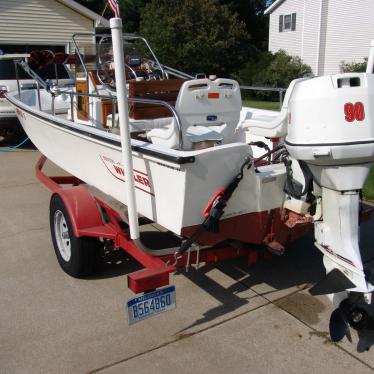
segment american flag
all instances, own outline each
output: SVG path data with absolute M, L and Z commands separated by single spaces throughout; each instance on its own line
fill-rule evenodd
M 108 0 L 108 4 L 111 9 L 116 17 L 120 17 L 119 1 L 117 0 Z

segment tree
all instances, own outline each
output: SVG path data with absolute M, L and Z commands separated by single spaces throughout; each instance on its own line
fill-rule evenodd
M 237 13 L 240 20 L 245 23 L 247 32 L 251 35 L 253 45 L 259 49 L 265 51 L 268 47 L 269 15 L 264 15 L 264 11 L 276 0 L 220 0 L 220 3 L 229 6 L 231 11 Z
M 139 30 L 140 16 L 143 10 L 147 0 L 119 0 L 120 4 L 120 11 L 123 22 L 124 31 L 129 32 L 136 32 Z M 79 3 L 100 15 L 103 14 L 103 16 L 110 19 L 113 15 L 110 9 L 107 5 L 107 0 L 77 0 Z
M 176 0 L 172 2 L 167 0 L 151 0 L 145 7 L 141 16 L 140 33 L 149 39 L 157 54 L 163 63 L 187 72 L 195 74 L 204 72 L 208 74 L 227 75 L 242 65 L 250 38 L 245 29 L 244 23 L 238 20 L 237 15 L 232 13 L 228 6 L 219 4 L 218 0 Z

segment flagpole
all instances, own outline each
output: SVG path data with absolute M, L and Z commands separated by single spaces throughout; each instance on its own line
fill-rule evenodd
M 112 37 L 114 62 L 118 110 L 120 133 L 122 152 L 122 161 L 125 175 L 126 193 L 126 199 L 128 210 L 128 214 L 130 230 L 130 235 L 131 239 L 140 239 L 137 209 L 136 204 L 135 187 L 132 157 L 131 140 L 129 128 L 127 91 L 126 86 L 125 68 L 123 46 L 122 23 L 121 18 L 110 18 L 110 25 Z
M 103 16 L 108 6 L 108 3 L 106 3 L 106 4 L 103 11 L 102 12 L 100 16 L 100 18 L 98 22 L 98 25 L 96 26 L 100 26 L 101 22 L 103 18 Z

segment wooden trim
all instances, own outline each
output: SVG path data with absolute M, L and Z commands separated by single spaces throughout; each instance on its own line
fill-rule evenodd
M 168 80 L 135 81 L 129 81 L 129 97 L 134 98 L 138 98 L 153 99 L 165 101 L 174 106 L 176 102 L 180 89 L 185 80 L 183 79 L 170 79 Z M 140 103 L 129 103 L 129 117 L 135 119 L 149 119 L 170 117 L 172 114 L 169 109 L 161 105 L 155 105 Z

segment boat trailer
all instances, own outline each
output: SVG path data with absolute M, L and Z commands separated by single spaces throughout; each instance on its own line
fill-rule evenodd
M 115 249 L 121 249 L 141 264 L 145 269 L 128 274 L 128 287 L 136 294 L 149 292 L 161 287 L 169 285 L 169 274 L 193 264 L 199 265 L 199 263 L 212 264 L 225 260 L 241 257 L 246 257 L 248 266 L 254 266 L 260 257 L 265 259 L 277 255 L 267 251 L 261 251 L 254 245 L 246 245 L 242 243 L 235 248 L 231 245 L 224 245 L 220 244 L 191 251 L 187 251 L 177 259 L 174 254 L 156 256 L 146 251 L 134 240 L 130 239 L 128 231 L 128 226 L 118 212 L 93 194 L 86 188 L 85 183 L 75 176 L 48 176 L 42 170 L 47 158 L 42 154 L 35 167 L 35 174 L 38 180 L 52 192 L 52 198 L 57 195 L 61 198 L 67 210 L 75 237 L 88 237 L 111 241 Z

